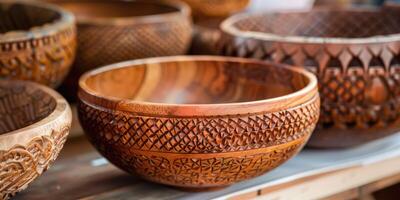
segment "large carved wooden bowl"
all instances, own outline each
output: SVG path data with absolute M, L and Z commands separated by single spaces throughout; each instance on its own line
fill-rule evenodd
M 74 18 L 72 14 L 56 7 L 39 2 L 35 2 L 18 0 L 5 0 L 0 2 L 0 79 L 8 79 L 29 80 L 55 87 L 61 83 L 69 71 L 75 56 L 76 44 L 76 31 Z
M 321 116 L 317 130 L 309 142 L 309 146 L 320 147 L 347 147 L 362 144 L 371 140 L 395 133 L 400 130 L 400 74 L 399 58 L 400 42 L 400 12 L 390 12 L 374 9 L 338 9 L 318 8 L 308 12 L 282 12 L 278 13 L 237 15 L 226 20 L 221 27 L 224 33 L 221 49 L 222 54 L 243 57 L 248 57 L 290 64 L 304 67 L 316 74 L 319 81 L 319 90 L 321 94 Z
M 212 57 L 166 57 L 125 62 L 105 67 L 85 74 L 80 78 L 79 103 L 78 109 L 80 121 L 88 137 L 101 153 L 114 164 L 124 170 L 155 182 L 186 188 L 206 188 L 224 186 L 240 181 L 258 176 L 280 165 L 298 152 L 306 142 L 313 131 L 319 115 L 319 101 L 316 78 L 304 70 L 279 67 L 274 64 L 236 58 Z
M 0 199 L 8 199 L 18 192 L 24 189 L 35 179 L 43 173 L 56 158 L 62 148 L 70 129 L 71 123 L 71 112 L 68 103 L 56 92 L 46 87 L 31 82 L 15 81 L 0 81 Z
M 195 17 L 226 17 L 233 13 L 237 12 L 243 9 L 248 5 L 249 1 L 250 0 L 182 0 L 185 2 L 189 4 L 193 10 L 193 13 Z
M 78 27 L 78 55 L 72 71 L 66 81 L 63 87 L 63 92 L 69 97 L 75 97 L 77 91 L 79 78 L 84 72 L 97 67 L 122 61 L 141 58 L 176 55 L 181 55 L 186 53 L 190 44 L 192 33 L 192 25 L 190 9 L 186 4 L 175 1 L 164 0 L 152 1 L 145 0 L 127 1 L 118 0 L 114 1 L 102 0 L 98 1 L 84 0 L 52 0 L 58 5 L 74 13 L 77 19 Z

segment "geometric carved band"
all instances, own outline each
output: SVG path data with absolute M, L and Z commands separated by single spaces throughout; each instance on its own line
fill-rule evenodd
M 316 122 L 319 116 L 319 99 L 316 95 L 310 101 L 303 105 L 280 112 L 274 112 L 250 114 L 245 116 L 230 116 L 183 118 L 176 118 L 170 117 L 166 118 L 142 116 L 131 113 L 118 111 L 114 112 L 102 108 L 94 107 L 82 101 L 79 104 L 80 119 L 87 134 L 95 145 L 104 144 L 123 147 L 132 151 L 141 150 L 165 152 L 188 153 L 211 153 L 240 151 L 267 147 L 286 143 L 309 135 L 313 130 Z

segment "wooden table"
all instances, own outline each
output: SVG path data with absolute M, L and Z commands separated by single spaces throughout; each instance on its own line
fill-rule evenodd
M 127 174 L 105 161 L 91 146 L 84 137 L 69 140 L 59 158 L 50 170 L 30 185 L 28 189 L 17 195 L 15 199 L 21 200 L 26 199 L 32 200 L 37 199 L 53 199 L 57 200 L 68 199 L 169 199 L 275 199 L 352 199 L 356 198 L 363 199 L 372 199 L 371 192 L 375 191 L 394 184 L 400 182 L 400 135 L 396 135 L 358 148 L 337 151 L 308 149 L 304 150 L 297 156 L 282 166 L 263 176 L 231 186 L 222 190 L 209 192 L 192 192 L 177 190 L 173 188 L 148 182 Z

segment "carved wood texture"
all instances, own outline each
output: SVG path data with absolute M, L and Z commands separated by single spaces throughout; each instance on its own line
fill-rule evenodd
M 27 145 L 17 145 L 10 149 L 5 151 L 0 149 L 0 199 L 8 199 L 15 195 L 18 192 L 24 189 L 35 179 L 48 169 L 51 163 L 56 159 L 66 140 L 70 127 L 66 126 L 60 130 L 54 130 L 50 136 L 43 136 L 32 139 Z
M 304 106 L 286 111 L 273 113 L 262 113 L 246 116 L 221 116 L 198 118 L 165 118 L 151 117 L 107 110 L 100 110 L 81 101 L 79 105 L 80 119 L 84 129 L 91 141 L 104 156 L 108 158 L 115 164 L 125 170 L 159 182 L 186 187 L 198 185 L 211 186 L 225 185 L 260 175 L 279 165 L 300 150 L 313 131 L 319 115 L 319 99 L 315 99 Z M 238 156 L 228 154 L 234 152 L 242 152 Z M 177 156 L 165 155 L 161 153 L 171 153 Z M 203 158 L 207 154 L 212 155 L 211 158 Z M 261 148 L 265 151 L 254 151 Z M 276 149 L 270 147 L 281 146 Z
M 321 43 L 311 41 L 288 41 L 283 38 L 277 40 L 265 38 L 261 39 L 225 33 L 220 44 L 220 52 L 225 55 L 254 58 L 284 63 L 299 66 L 303 66 L 316 74 L 319 81 L 319 90 L 321 94 L 321 115 L 318 128 L 325 131 L 314 135 L 316 137 L 324 137 L 324 144 L 312 141 L 313 145 L 322 146 L 335 146 L 359 144 L 367 140 L 376 138 L 389 133 L 382 131 L 387 128 L 399 129 L 400 121 L 400 70 L 400 42 L 398 37 L 388 42 L 381 42 L 372 38 L 367 43 L 356 43 L 357 38 L 397 33 L 400 31 L 400 27 L 396 15 L 378 12 L 322 11 L 316 11 L 309 13 L 297 13 L 275 14 L 244 17 L 232 25 L 243 31 L 252 31 L 289 36 L 320 37 L 349 37 L 355 40 L 351 43 L 344 41 L 340 43 L 330 43 L 329 39 Z M 351 142 L 351 136 L 338 136 L 339 132 L 348 131 L 350 135 L 352 130 L 359 133 L 364 132 L 356 130 L 372 130 L 371 134 L 358 135 L 352 138 L 360 138 Z M 331 133 L 325 132 L 332 129 Z
M 49 135 L 47 130 L 43 134 L 32 139 L 26 143 L 17 143 L 12 148 L 0 150 L 0 199 L 9 199 L 18 192 L 26 188 L 28 184 L 44 172 L 55 159 L 63 146 L 68 134 L 70 128 L 67 124 L 60 127 L 54 126 Z M 19 81 L 14 84 L 4 85 L 0 83 L 0 140 L 4 140 L 1 135 L 29 126 L 47 117 L 56 107 L 56 100 L 41 90 L 26 86 Z M 21 141 L 23 135 L 18 135 L 18 132 L 12 132 L 17 135 L 15 137 L 22 136 L 16 141 Z M 8 142 L 13 143 L 13 141 Z
M 93 4 L 70 3 L 61 1 L 60 5 L 74 13 L 77 17 L 78 21 L 77 25 L 78 29 L 78 44 L 77 55 L 71 72 L 62 87 L 63 93 L 67 95 L 69 99 L 75 100 L 77 90 L 79 77 L 86 71 L 109 64 L 135 59 L 154 57 L 177 55 L 182 55 L 186 53 L 190 45 L 192 34 L 192 24 L 190 15 L 184 12 L 171 4 L 159 2 L 148 3 L 150 1 L 116 2 L 104 1 L 97 7 Z M 120 13 L 123 17 L 119 17 L 121 24 L 113 20 L 113 13 Z M 80 22 L 81 15 L 86 16 L 89 22 Z M 107 10 L 102 10 L 108 8 L 113 10 L 109 15 Z M 105 20 L 96 21 L 94 21 L 102 16 Z M 127 7 L 131 9 L 127 13 Z M 101 12 L 100 16 L 95 15 Z
M 80 121 L 89 139 L 100 152 L 113 163 L 126 171 L 156 182 L 183 187 L 211 187 L 227 185 L 263 174 L 284 162 L 299 151 L 311 135 L 319 117 L 319 98 L 314 87 L 310 94 L 293 99 L 283 98 L 274 110 L 269 110 L 274 106 L 262 104 L 257 112 L 241 104 L 238 109 L 243 109 L 241 113 L 225 114 L 224 103 L 233 103 L 244 102 L 252 104 L 256 101 L 287 95 L 304 88 L 310 82 L 305 76 L 287 69 L 271 66 L 262 62 L 250 63 L 233 61 L 228 58 L 223 61 L 178 61 L 151 62 L 145 64 L 107 70 L 82 79 L 93 90 L 106 96 L 98 99 L 81 89 L 79 95 L 80 99 L 78 107 Z M 178 113 L 179 109 L 186 109 L 183 105 L 194 104 L 209 106 L 220 102 L 221 109 L 210 114 L 199 114 L 195 107 Z M 150 105 L 137 105 L 133 102 L 124 109 L 119 105 L 127 99 L 135 100 L 139 102 L 174 103 L 180 105 L 170 110 Z M 106 100 L 107 96 L 125 99 L 119 103 Z
M 0 20 L 0 32 L 5 35 L 0 35 L 0 78 L 5 79 L 30 80 L 54 87 L 58 86 L 62 81 L 69 71 L 75 56 L 76 44 L 76 31 L 73 22 L 64 22 L 68 25 L 52 30 L 53 34 L 43 30 L 40 34 L 34 33 L 21 39 L 10 41 L 1 39 L 7 38 L 11 38 L 19 36 L 18 31 L 24 31 L 28 32 L 42 28 L 61 19 L 60 13 L 55 11 L 34 6 L 19 4 L 0 3 L 0 13 L 3 17 Z M 30 28 L 35 27 L 35 29 Z

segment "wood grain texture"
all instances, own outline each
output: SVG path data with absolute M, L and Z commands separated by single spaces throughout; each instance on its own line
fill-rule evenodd
M 400 129 L 400 90 L 397 86 L 400 82 L 399 54 L 400 46 L 400 24 L 398 20 L 399 12 L 388 12 L 375 9 L 339 9 L 317 8 L 310 12 L 285 12 L 265 14 L 247 14 L 237 15 L 225 21 L 221 27 L 224 33 L 220 45 L 220 52 L 225 55 L 254 58 L 290 64 L 303 67 L 316 74 L 319 81 L 319 90 L 321 94 L 321 116 L 317 130 L 318 134 L 314 134 L 308 145 L 316 147 L 347 147 L 361 144 L 393 133 Z
M 33 3 L 29 1 L 17 0 L 5 0 L 0 2 L 0 79 L 7 79 L 29 80 L 45 84 L 52 87 L 56 87 L 62 82 L 69 71 L 75 56 L 76 44 L 76 36 L 75 21 L 73 15 L 58 8 L 38 2 Z
M 319 101 L 316 78 L 304 70 L 297 70 L 262 62 L 243 59 L 223 57 L 166 57 L 125 62 L 96 70 L 86 74 L 80 79 L 79 103 L 78 110 L 81 123 L 90 140 L 104 156 L 117 166 L 131 173 L 156 182 L 182 187 L 193 187 L 206 188 L 224 186 L 260 175 L 280 165 L 299 151 L 311 135 L 319 116 Z
M 88 0 L 84 1 L 76 1 L 48 0 L 74 13 L 77 18 L 78 34 L 78 48 L 77 57 L 73 69 L 62 88 L 63 93 L 70 99 L 74 99 L 78 87 L 77 83 L 81 74 L 89 70 L 105 65 L 127 60 L 143 58 L 176 55 L 182 55 L 186 53 L 190 45 L 192 32 L 192 23 L 190 13 L 190 9 L 187 5 L 174 1 L 165 0 L 155 1 L 140 0 L 138 1 L 92 1 Z
M 182 0 L 185 2 L 190 5 L 193 10 L 193 12 L 194 16 L 198 18 L 205 17 L 226 17 L 233 13 L 237 12 L 243 9 L 248 5 L 249 1 L 250 0 Z
M 0 81 L 0 199 L 7 199 L 24 189 L 35 179 L 48 169 L 49 165 L 54 161 L 62 148 L 70 129 L 71 123 L 71 111 L 66 101 L 59 95 L 50 89 L 33 83 L 14 81 Z

